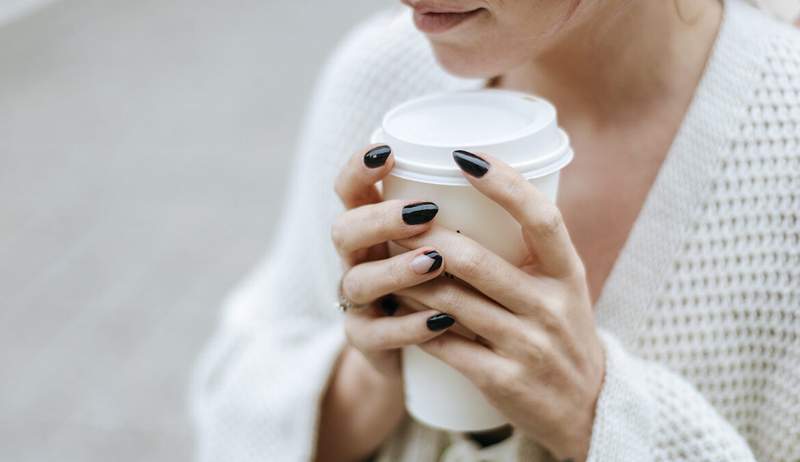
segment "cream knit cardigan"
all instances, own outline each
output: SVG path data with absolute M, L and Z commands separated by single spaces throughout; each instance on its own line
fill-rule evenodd
M 720 33 L 694 99 L 596 304 L 597 320 L 607 353 L 607 371 L 597 406 L 589 456 L 592 461 L 800 461 L 800 33 L 737 0 L 726 0 Z M 341 315 L 332 307 L 340 266 L 329 239 L 329 226 L 341 209 L 331 183 L 347 156 L 365 144 L 383 112 L 396 103 L 428 92 L 481 86 L 483 82 L 450 77 L 435 62 L 424 37 L 416 32 L 405 14 L 394 12 L 376 16 L 352 32 L 331 58 L 318 85 L 304 131 L 277 237 L 264 261 L 228 299 L 220 327 L 198 363 L 191 390 L 199 461 L 310 461 L 315 445 L 319 403 L 337 355 L 345 342 Z M 482 450 L 462 435 L 434 430 L 407 419 L 380 449 L 379 461 L 415 461 L 542 460 L 538 446 L 520 434 Z

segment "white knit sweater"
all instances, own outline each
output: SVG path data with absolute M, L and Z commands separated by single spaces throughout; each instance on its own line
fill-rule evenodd
M 597 407 L 590 449 L 590 461 L 799 461 L 800 449 L 800 33 L 737 0 L 726 0 L 722 26 L 705 73 L 678 133 L 596 305 L 597 320 L 607 352 L 607 372 Z M 313 454 L 320 401 L 335 358 L 345 342 L 341 315 L 332 307 L 340 266 L 329 239 L 329 226 L 342 208 L 332 191 L 333 178 L 347 157 L 366 142 L 382 113 L 396 103 L 428 92 L 479 86 L 484 82 L 452 78 L 435 63 L 425 38 L 415 31 L 406 14 L 391 12 L 375 17 L 351 33 L 331 59 L 318 85 L 290 182 L 289 201 L 280 218 L 280 230 L 263 264 L 229 297 L 222 323 L 198 364 L 191 392 L 200 461 L 309 461 Z M 379 461 L 415 461 L 542 460 L 538 445 L 517 432 L 510 439 L 481 450 L 463 435 L 430 429 L 408 418 L 381 447 Z

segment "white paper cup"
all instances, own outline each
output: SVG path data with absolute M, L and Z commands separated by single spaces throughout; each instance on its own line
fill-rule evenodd
M 558 127 L 555 108 L 548 102 L 538 97 L 510 91 L 488 89 L 436 94 L 408 101 L 389 111 L 383 118 L 381 127 L 373 133 L 372 142 L 389 144 L 395 156 L 395 167 L 382 183 L 383 199 L 415 199 L 434 201 L 440 208 L 434 222 L 468 236 L 515 265 L 520 265 L 528 253 L 518 223 L 503 209 L 471 186 L 453 160 L 452 152 L 457 149 L 488 153 L 506 162 L 555 202 L 558 187 L 559 171 L 574 158 L 568 136 Z M 403 372 L 407 410 L 416 419 L 433 427 L 455 431 L 478 431 L 499 427 L 507 422 L 471 382 L 453 368 L 413 345 L 403 349 Z M 390 242 L 390 254 L 404 251 Z

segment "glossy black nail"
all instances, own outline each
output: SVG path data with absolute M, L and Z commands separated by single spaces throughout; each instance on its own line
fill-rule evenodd
M 433 262 L 429 268 L 426 273 L 436 272 L 441 266 L 443 261 L 443 257 L 435 250 L 431 250 L 424 253 L 427 256 L 433 260 Z
M 476 155 L 467 151 L 461 150 L 455 150 L 452 155 L 455 161 L 459 167 L 465 172 L 475 177 L 481 178 L 488 170 L 490 166 L 488 162 Z
M 427 326 L 430 330 L 435 331 L 439 331 L 447 328 L 451 326 L 455 323 L 455 319 L 448 314 L 444 313 L 439 313 L 428 318 L 427 322 Z
M 364 164 L 369 168 L 377 168 L 383 166 L 391 153 L 391 148 L 386 145 L 383 145 L 372 148 L 364 155 Z
M 406 224 L 413 225 L 425 223 L 430 221 L 434 218 L 438 211 L 438 206 L 432 202 L 421 202 L 404 206 L 402 210 L 402 219 Z
M 379 304 L 382 312 L 388 316 L 392 316 L 397 310 L 399 306 L 398 302 L 396 298 L 393 294 L 388 294 L 380 300 Z

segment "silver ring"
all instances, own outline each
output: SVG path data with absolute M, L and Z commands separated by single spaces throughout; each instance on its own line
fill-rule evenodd
M 343 289 L 343 280 L 344 279 L 340 278 L 337 290 L 338 301 L 334 303 L 336 307 L 343 313 L 350 309 L 362 309 L 369 306 L 369 303 L 363 304 L 357 304 L 353 302 L 344 296 Z

